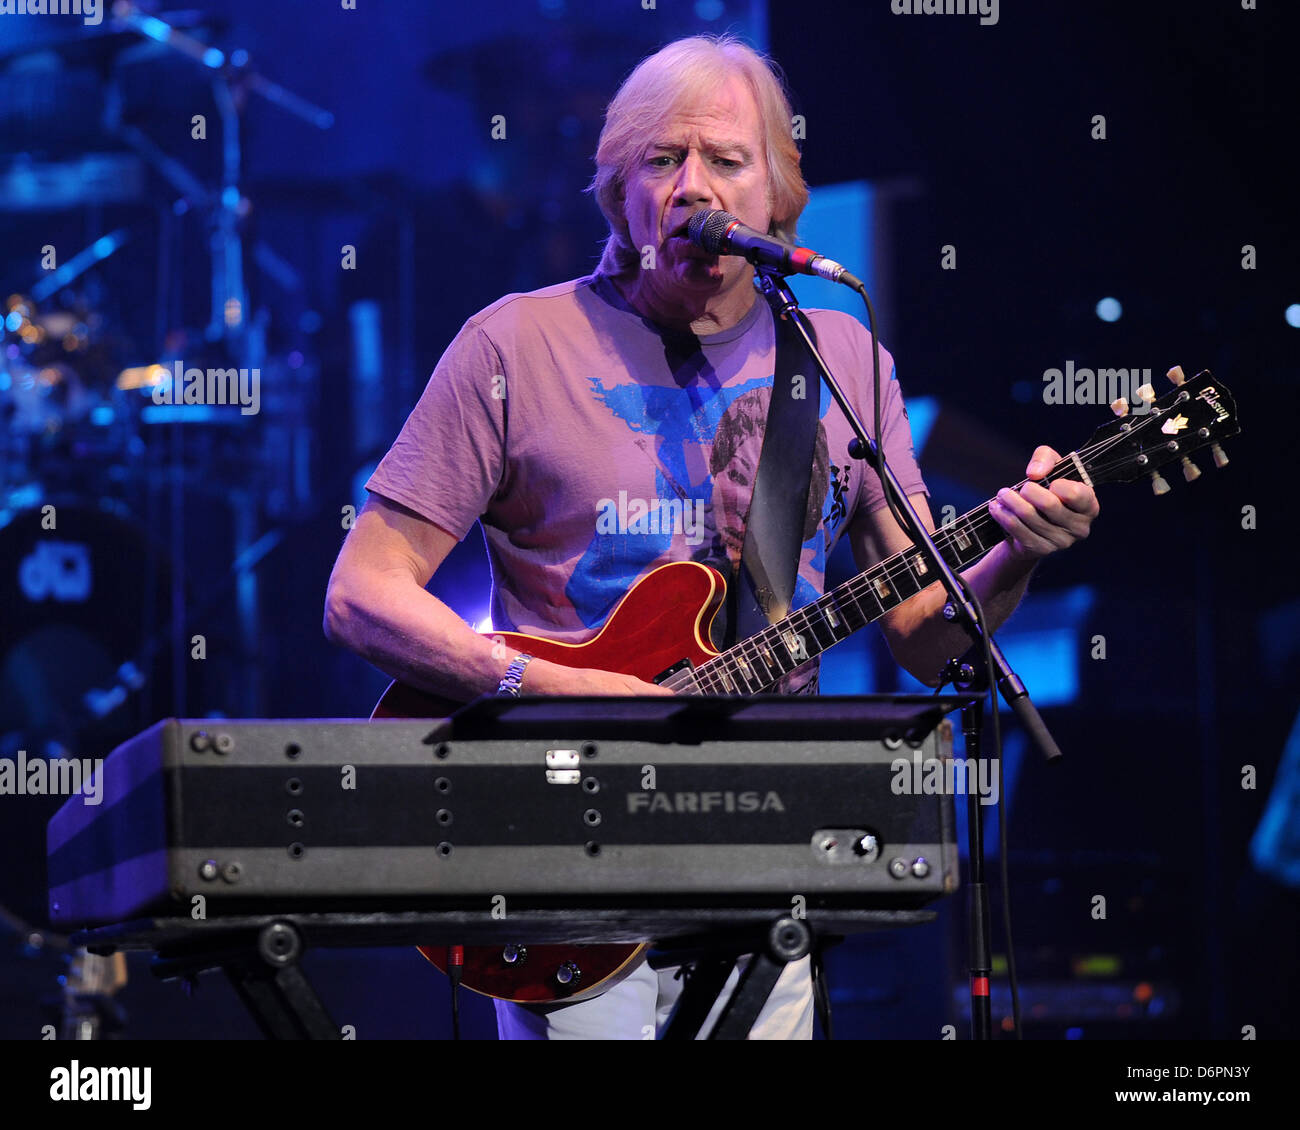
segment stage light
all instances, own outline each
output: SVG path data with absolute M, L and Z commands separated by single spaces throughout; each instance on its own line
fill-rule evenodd
M 1112 297 L 1106 297 L 1097 302 L 1096 313 L 1101 320 L 1108 322 L 1115 322 L 1119 320 L 1122 314 L 1122 307 L 1119 301 Z
M 1285 312 L 1285 319 L 1288 325 L 1294 328 L 1300 328 L 1300 303 L 1289 305 Z

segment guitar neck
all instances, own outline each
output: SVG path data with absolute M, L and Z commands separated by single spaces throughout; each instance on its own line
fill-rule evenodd
M 757 694 L 773 686 L 779 679 L 919 593 L 936 579 L 923 554 L 913 545 L 848 580 L 812 602 L 697 667 L 679 672 L 664 683 L 680 694 Z M 967 567 L 1005 538 L 1005 532 L 990 515 L 988 501 L 935 531 L 934 540 L 944 561 L 955 570 Z M 1072 453 L 1055 466 L 1046 481 L 1067 478 L 1084 481 L 1083 467 Z

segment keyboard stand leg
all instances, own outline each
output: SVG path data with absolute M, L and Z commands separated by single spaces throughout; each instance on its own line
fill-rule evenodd
M 299 966 L 294 964 L 275 969 L 226 964 L 224 970 L 238 994 L 268 1039 L 340 1039 L 340 1030 L 333 1022 Z
M 341 1039 L 341 1034 L 297 962 L 304 948 L 297 928 L 283 921 L 270 923 L 245 942 L 227 936 L 208 947 L 186 945 L 182 951 L 158 955 L 151 970 L 159 979 L 190 978 L 207 969 L 221 968 L 267 1039 Z
M 783 917 L 777 920 L 760 936 L 743 940 L 718 938 L 713 944 L 703 943 L 705 955 L 694 960 L 695 968 L 682 992 L 677 1008 L 662 1039 L 669 1040 L 694 1039 L 720 994 L 739 954 L 753 952 L 752 957 L 708 1038 L 712 1040 L 746 1039 L 786 965 L 801 958 L 811 951 L 814 935 L 804 920 Z
M 686 975 L 687 979 L 676 1008 L 662 1038 L 666 1041 L 694 1040 L 725 985 L 726 981 L 735 965 L 738 954 L 722 955 L 715 954 L 698 959 Z
M 740 978 L 736 988 L 707 1039 L 714 1040 L 746 1040 L 785 967 L 785 962 L 778 963 L 763 952 L 755 954 Z

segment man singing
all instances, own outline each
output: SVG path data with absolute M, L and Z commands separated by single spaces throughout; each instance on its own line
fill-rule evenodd
M 772 389 L 776 352 L 773 316 L 752 286 L 753 269 L 742 257 L 709 255 L 685 236 L 690 216 L 702 209 L 724 209 L 752 228 L 791 240 L 808 195 L 791 131 L 791 109 L 779 79 L 763 58 L 735 39 L 695 37 L 674 42 L 639 64 L 608 106 L 592 188 L 611 231 L 595 274 L 526 294 L 508 295 L 469 319 L 443 356 L 403 429 L 367 485 L 371 493 L 335 564 L 326 599 L 325 634 L 407 685 L 462 701 L 493 692 L 566 695 L 670 693 L 629 675 L 564 666 L 495 646 L 424 589 L 451 549 L 481 521 L 493 568 L 493 627 L 577 643 L 592 637 L 635 580 L 668 561 L 701 560 L 733 578 L 744 546 L 744 525 Z M 840 409 L 821 392 L 809 504 L 792 605 L 799 608 L 824 592 L 825 561 L 843 534 L 864 569 L 910 544 L 890 514 L 875 472 L 844 455 L 852 434 Z M 989 508 L 1007 538 L 964 573 L 995 628 L 1016 608 L 1037 560 L 1086 536 L 1099 507 L 1090 487 L 1065 480 L 1002 491 Z M 642 1038 L 668 1021 L 681 981 L 645 966 L 592 1000 L 542 1007 L 496 1002 L 501 1038 Z M 967 637 L 942 619 L 944 592 L 936 584 L 886 614 L 880 622 L 896 661 L 931 685 L 948 658 L 967 650 Z M 858 321 L 839 312 L 809 311 L 821 351 L 863 419 L 873 419 L 870 336 Z M 926 527 L 934 529 L 890 355 L 881 350 L 883 448 Z M 813 1007 L 808 958 L 786 967 L 750 1038 L 811 1038 Z M 785 692 L 815 691 L 815 659 L 781 680 Z M 1027 478 L 1042 479 L 1060 456 L 1039 446 L 1028 465 Z

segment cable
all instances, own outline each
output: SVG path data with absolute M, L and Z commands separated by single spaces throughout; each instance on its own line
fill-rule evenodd
M 459 1042 L 460 1038 L 459 1007 L 459 987 L 463 976 L 464 954 L 464 946 L 454 945 L 448 947 L 446 972 L 451 985 L 451 1011 L 453 1039 Z
M 814 945 L 811 956 L 811 966 L 815 1007 L 822 1026 L 823 1038 L 828 1041 L 834 1040 L 833 1033 L 830 994 L 826 978 L 823 952 L 820 945 Z

